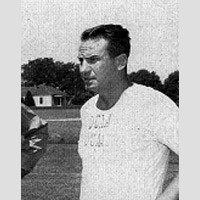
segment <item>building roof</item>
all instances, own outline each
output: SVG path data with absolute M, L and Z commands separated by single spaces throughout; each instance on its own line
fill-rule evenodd
M 26 94 L 29 90 L 31 92 L 32 96 L 39 96 L 43 95 L 41 96 L 52 95 L 56 95 L 69 96 L 64 92 L 63 92 L 58 89 L 54 88 L 50 86 L 42 85 L 38 85 L 40 86 L 28 87 L 21 87 L 21 96 L 26 96 Z

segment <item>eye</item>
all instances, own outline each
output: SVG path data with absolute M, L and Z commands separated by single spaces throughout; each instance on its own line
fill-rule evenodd
M 87 62 L 90 64 L 94 64 L 95 63 L 95 59 L 87 59 Z
M 99 59 L 95 57 L 96 58 L 91 57 L 93 58 L 87 58 L 86 60 L 88 64 L 95 64 Z

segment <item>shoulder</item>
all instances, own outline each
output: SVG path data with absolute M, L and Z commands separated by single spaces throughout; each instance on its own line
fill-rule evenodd
M 40 128 L 41 127 L 47 125 L 47 122 L 43 119 L 39 117 L 36 113 L 27 106 L 23 104 L 21 104 L 21 125 L 23 129 L 28 129 L 28 130 Z
M 155 121 L 157 125 L 164 126 L 164 124 L 169 124 L 173 125 L 178 124 L 179 114 L 179 109 L 177 105 L 166 95 L 161 92 L 150 87 L 148 87 L 139 85 L 135 88 L 137 88 L 135 92 L 137 93 L 138 97 L 138 104 L 140 108 L 143 111 L 142 114 L 147 122 L 148 121 L 151 125 L 151 123 L 155 124 Z
M 166 106 L 175 107 L 173 108 L 178 108 L 174 102 L 167 96 L 161 92 L 150 87 L 149 87 L 142 85 L 138 84 L 134 84 L 130 89 L 129 93 L 132 95 L 128 95 L 135 101 L 143 106 L 152 107 L 158 107 L 162 105 Z
M 34 117 L 37 115 L 32 111 L 34 110 L 32 110 L 27 106 L 25 104 L 21 103 L 21 118 L 24 120 L 29 121 Z
M 99 95 L 96 95 L 91 98 L 82 106 L 80 110 L 81 116 L 85 114 L 84 113 L 92 111 L 94 109 L 98 96 Z
M 167 96 L 159 91 L 158 91 L 154 89 L 153 88 L 138 84 L 134 84 L 134 85 L 127 89 L 126 96 L 126 101 L 129 108 L 129 112 L 132 111 L 133 113 L 137 113 L 138 118 L 141 119 L 148 120 L 159 117 L 164 116 L 162 117 L 170 116 L 174 116 L 178 117 L 178 108 L 176 104 Z

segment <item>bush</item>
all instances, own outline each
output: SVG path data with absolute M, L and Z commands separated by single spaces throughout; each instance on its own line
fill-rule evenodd
M 35 106 L 35 102 L 33 98 L 32 94 L 29 90 L 26 94 L 26 95 L 25 99 L 24 104 L 28 106 Z

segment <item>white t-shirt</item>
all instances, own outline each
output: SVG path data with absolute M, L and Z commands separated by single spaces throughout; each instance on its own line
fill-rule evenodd
M 148 87 L 135 84 L 123 92 L 119 100 L 111 109 L 105 111 L 97 109 L 96 104 L 99 95 L 97 95 L 90 99 L 81 109 L 82 126 L 79 143 L 79 153 L 82 159 L 83 168 L 82 173 L 80 200 L 155 200 L 158 195 L 162 192 L 162 186 L 166 174 L 169 154 L 169 148 L 178 154 L 178 107 L 167 97 L 163 94 Z

